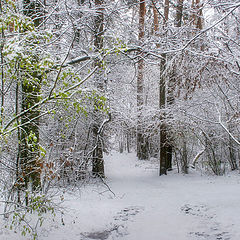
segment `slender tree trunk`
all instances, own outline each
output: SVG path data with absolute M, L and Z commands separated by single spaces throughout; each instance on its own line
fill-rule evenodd
M 159 153 L 160 159 L 160 168 L 159 175 L 167 174 L 167 170 L 168 168 L 171 164 L 168 163 L 172 161 L 168 158 L 172 156 L 167 152 L 170 150 L 169 147 L 167 135 L 167 128 L 165 120 L 165 116 L 163 112 L 161 116 L 160 135 L 160 155 Z M 166 68 L 166 61 L 167 57 L 165 53 L 161 55 L 162 59 L 160 63 L 160 72 L 159 93 L 159 105 L 160 109 L 164 110 L 166 107 L 166 99 L 167 101 L 166 94 L 166 76 L 165 72 Z M 165 0 L 164 5 L 164 23 L 163 27 L 164 29 L 167 25 L 169 12 L 169 0 Z
M 232 172 L 233 171 L 235 170 L 238 169 L 236 154 L 236 149 L 234 147 L 234 142 L 230 136 L 229 137 L 229 147 L 228 145 L 229 153 L 229 160 Z M 229 128 L 231 132 L 232 126 L 230 124 L 229 125 L 228 130 Z
M 148 142 L 145 136 L 144 135 L 143 128 L 141 124 L 142 122 L 142 112 L 144 104 L 144 61 L 142 53 L 140 53 L 140 57 L 141 57 L 138 63 L 137 70 L 137 110 L 138 114 L 137 131 L 137 156 L 139 160 L 143 160 L 148 158 Z M 144 41 L 145 29 L 145 20 L 146 6 L 145 1 L 140 0 L 139 17 L 139 34 L 138 36 L 139 44 L 142 44 Z
M 96 123 L 95 124 L 93 127 L 94 146 L 93 157 L 92 168 L 92 172 L 94 176 L 103 178 L 105 177 L 104 168 L 103 150 L 103 142 L 102 135 L 103 134 L 99 133 L 99 129 L 100 125 Z
M 127 153 L 130 153 L 130 134 L 128 130 L 126 133 L 126 140 L 127 142 L 126 143 Z
M 161 113 L 161 122 L 162 122 L 160 126 L 160 173 L 159 171 L 160 176 L 164 174 L 166 175 L 167 173 L 167 128 L 166 126 L 164 113 Z M 162 59 L 160 63 L 160 77 L 159 96 L 159 106 L 161 110 L 164 110 L 166 107 L 166 79 L 164 71 L 165 71 L 166 61 L 166 54 L 162 54 Z
M 202 30 L 203 28 L 203 13 L 202 9 L 203 5 L 200 0 L 192 0 L 192 7 L 191 5 L 192 10 L 191 23 L 195 28 L 196 26 L 196 29 Z
M 93 175 L 96 176 L 103 178 L 105 177 L 104 169 L 103 148 L 103 131 L 99 132 L 100 127 L 103 120 L 98 109 L 95 113 L 96 117 L 93 127 L 94 150 L 93 152 L 92 171 Z M 102 49 L 103 49 L 103 44 L 104 24 L 104 12 L 103 14 L 104 9 L 102 5 L 103 5 L 103 1 L 99 0 L 95 0 L 96 13 L 95 20 L 95 37 L 94 41 L 95 51 L 98 52 Z M 103 93 L 104 91 L 104 74 L 101 68 L 101 64 L 100 60 L 96 60 L 94 64 L 98 69 L 95 75 L 95 83 L 97 88 L 99 92 Z M 97 109 L 97 105 L 96 108 Z
M 17 156 L 16 163 L 16 182 L 17 196 L 17 200 L 19 204 L 20 202 L 20 194 L 22 182 L 20 180 L 20 168 L 21 170 L 20 161 L 20 150 L 21 152 L 20 144 L 18 144 Z M 16 117 L 19 113 L 19 75 L 17 78 L 15 94 L 15 111 Z M 21 132 L 20 127 L 17 128 L 17 138 L 18 140 L 21 139 Z M 17 123 L 18 127 L 20 125 L 19 119 L 17 119 Z
M 203 28 L 203 12 L 202 10 L 203 4 L 201 4 L 200 0 L 196 0 L 197 16 L 196 28 L 200 30 L 204 29 Z
M 1 67 L 1 104 L 0 108 L 1 106 L 0 113 L 0 125 L 2 125 L 3 121 L 4 102 L 5 87 L 4 86 L 4 60 L 3 51 L 5 39 L 4 33 L 4 29 L 2 26 L 1 33 L 1 43 L 0 47 Z M 0 11 L 2 14 L 2 0 L 0 0 Z
M 154 24 L 154 32 L 157 36 L 158 35 L 159 27 L 159 26 L 158 11 L 157 11 L 155 3 L 153 1 L 153 10 Z
M 184 174 L 188 174 L 188 164 L 187 149 L 187 144 L 185 136 L 183 136 L 183 146 L 182 161 L 182 171 Z
M 183 6 L 184 0 L 178 0 L 177 4 L 176 15 L 176 27 L 181 27 L 182 25 L 183 10 Z
M 75 35 L 75 41 L 78 45 L 80 42 L 81 32 L 76 23 L 76 25 L 75 25 L 74 23 L 73 28 Z M 85 1 L 86 0 L 77 0 L 79 6 L 80 6 L 84 5 Z M 81 19 L 82 15 L 81 11 L 78 15 L 79 16 L 79 20 Z M 74 43 L 73 44 L 74 46 Z

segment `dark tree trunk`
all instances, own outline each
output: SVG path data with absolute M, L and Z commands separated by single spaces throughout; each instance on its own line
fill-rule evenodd
M 173 151 L 173 147 L 170 142 L 169 144 L 168 142 L 167 147 L 167 162 L 166 167 L 168 171 L 172 170 L 172 165 Z
M 172 169 L 172 165 L 173 147 L 171 140 L 172 140 L 171 134 L 168 126 L 164 124 L 160 129 L 160 175 L 168 173 L 167 172 L 167 170 L 171 170 Z M 160 65 L 160 75 L 161 73 L 160 82 L 160 109 L 165 109 L 166 105 L 171 106 L 174 102 L 174 95 L 173 93 L 175 81 L 175 73 L 171 74 L 171 76 L 168 76 L 169 80 L 168 82 L 167 91 L 166 91 L 166 80 L 165 72 L 166 68 L 166 54 L 162 54 L 162 59 Z M 182 22 L 183 10 L 183 4 L 184 0 L 178 0 L 177 6 L 176 19 L 176 25 L 177 27 L 181 27 Z M 169 0 L 165 0 L 164 13 L 165 20 L 165 24 L 163 25 L 167 26 L 168 17 L 169 13 Z M 163 115 L 162 119 L 164 122 L 165 118 Z M 166 93 L 167 92 L 167 95 L 166 97 Z
M 1 64 L 1 95 L 1 103 L 0 108 L 1 106 L 0 115 L 0 125 L 2 126 L 4 108 L 5 100 L 4 91 L 5 93 L 5 89 L 4 72 L 4 59 L 3 52 L 5 39 L 4 28 L 2 27 L 1 31 L 0 35 L 1 34 L 0 52 Z M 0 11 L 2 15 L 2 3 L 0 0 Z
M 39 156 L 39 121 L 40 111 L 37 107 L 33 110 L 28 112 L 21 117 L 21 130 L 19 136 L 19 166 L 21 166 L 21 170 L 19 174 L 24 181 L 25 189 L 29 189 L 33 191 L 39 190 L 41 187 L 40 177 Z M 38 76 L 38 74 L 29 70 L 25 69 L 21 69 L 21 86 L 22 90 L 21 111 L 25 111 L 38 103 L 41 89 L 41 82 L 42 76 Z M 36 27 L 42 22 L 43 12 L 40 5 L 35 1 L 23 0 L 23 11 L 25 15 L 31 17 Z M 38 60 L 36 55 L 36 57 L 36 63 Z M 26 201 L 27 204 L 27 198 Z
M 229 152 L 229 161 L 231 168 L 232 171 L 236 170 L 237 169 L 238 169 L 236 154 L 236 149 L 234 147 L 234 143 L 231 137 L 229 135 L 229 148 L 228 146 Z M 230 129 L 232 128 L 230 127 L 229 127 Z
M 197 17 L 196 28 L 200 30 L 204 29 L 203 28 L 203 14 L 202 10 L 203 4 L 200 3 L 200 0 L 196 0 L 197 13 Z
M 93 128 L 93 133 L 94 147 L 95 149 L 93 153 L 92 172 L 94 176 L 98 176 L 102 178 L 106 177 L 105 176 L 104 170 L 103 147 L 103 131 L 99 131 L 103 119 L 100 115 L 101 113 L 97 110 L 95 111 L 96 117 Z M 101 51 L 102 48 L 103 50 L 103 45 L 104 23 L 104 12 L 103 14 L 104 9 L 102 5 L 103 1 L 99 0 L 95 0 L 96 13 L 95 20 L 95 32 L 94 41 L 95 51 L 97 52 Z M 104 93 L 104 85 L 105 85 L 103 72 L 101 68 L 101 64 L 100 60 L 96 59 L 94 65 L 99 68 L 96 72 L 95 77 L 95 81 L 96 87 L 100 93 Z M 96 104 L 96 109 L 98 109 L 97 103 Z
M 160 170 L 159 175 L 167 174 L 167 130 L 165 121 L 165 117 L 164 113 L 161 113 L 161 117 L 160 134 Z M 162 54 L 162 58 L 163 57 L 160 64 L 160 73 L 159 100 L 159 105 L 160 109 L 164 110 L 166 106 L 166 82 L 165 75 L 164 70 L 165 72 L 166 58 L 166 54 Z
M 93 132 L 94 138 L 95 148 L 93 152 L 93 153 L 92 172 L 94 176 L 95 176 L 99 177 L 104 178 L 105 174 L 104 173 L 104 168 L 103 151 L 103 141 L 101 138 L 101 133 L 99 133 L 99 126 L 97 123 L 93 128 Z
M 181 27 L 182 25 L 183 9 L 183 4 L 184 0 L 178 0 L 177 4 L 176 17 L 176 27 Z
M 164 174 L 167 175 L 167 153 L 166 140 L 167 142 L 166 133 L 166 127 L 164 123 L 162 123 L 160 127 L 160 169 L 159 174 L 160 176 Z
M 25 114 L 21 119 L 21 133 L 20 140 L 21 138 L 20 151 L 20 158 L 22 173 L 24 176 L 25 187 L 28 188 L 28 184 L 32 184 L 32 190 L 34 191 L 40 188 L 40 171 L 38 159 L 39 159 L 39 116 L 40 114 L 39 109 L 35 109 Z M 30 108 L 39 102 L 40 86 L 41 78 L 39 78 L 39 82 L 35 82 L 30 84 L 26 84 L 23 80 L 22 83 L 22 112 Z
M 144 104 L 144 95 L 143 97 L 144 91 L 144 62 L 142 54 L 140 54 L 141 58 L 138 63 L 137 70 L 137 109 L 138 113 L 137 132 L 137 156 L 139 160 L 144 160 L 148 158 L 148 142 L 144 135 L 142 124 L 142 112 Z M 145 25 L 145 18 L 146 6 L 145 1 L 140 0 L 139 17 L 139 34 L 138 39 L 140 44 L 144 41 L 145 29 L 144 31 Z
M 126 136 L 126 148 L 128 153 L 130 153 L 130 135 L 129 131 L 127 131 Z
M 187 144 L 184 136 L 183 143 L 183 147 L 182 162 L 182 171 L 184 174 L 188 174 L 188 164 L 187 149 Z
M 172 164 L 173 148 L 172 139 L 169 127 L 168 128 L 169 130 L 167 135 L 166 144 L 166 155 L 167 153 L 166 162 L 166 166 L 167 170 L 171 170 L 172 168 Z M 172 75 L 171 73 L 169 77 L 168 75 L 169 82 L 168 80 L 167 93 L 167 97 L 166 102 L 167 100 L 167 106 L 170 107 L 174 102 L 174 95 L 175 75 L 175 70 L 173 70 Z M 175 23 L 176 21 L 176 27 L 181 27 L 182 25 L 183 10 L 183 6 L 184 0 L 178 0 L 177 5 L 176 14 L 176 18 Z M 169 3 L 170 2 L 166 1 L 165 6 L 165 20 L 168 20 Z M 166 58 L 166 56 L 163 57 Z
M 167 133 L 166 119 L 164 118 L 166 117 L 164 113 L 162 113 L 161 117 L 160 136 L 160 150 L 159 148 L 160 154 L 159 153 L 160 161 L 160 168 L 159 175 L 167 174 L 167 170 L 170 165 L 171 165 L 171 161 L 170 157 L 172 157 L 172 153 L 170 152 L 172 148 L 169 148 Z M 160 72 L 159 93 L 159 105 L 160 109 L 164 110 L 166 107 L 166 100 L 167 102 L 166 93 L 166 76 L 165 72 L 166 68 L 166 58 L 167 58 L 166 54 L 162 54 L 162 59 L 160 63 Z M 165 0 L 164 5 L 164 24 L 163 28 L 167 26 L 169 11 L 169 0 Z
M 193 11 L 192 18 L 192 23 L 197 29 L 201 30 L 203 27 L 203 14 L 202 10 L 203 4 L 201 4 L 200 0 L 193 0 L 192 3 L 192 13 Z

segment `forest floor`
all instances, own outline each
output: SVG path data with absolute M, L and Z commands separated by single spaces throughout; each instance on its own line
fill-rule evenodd
M 112 240 L 116 239 L 131 240 L 240 240 L 240 175 L 236 173 L 219 177 L 202 175 L 194 170 L 188 175 L 177 174 L 176 169 L 165 176 L 158 177 L 158 166 L 156 161 L 137 161 L 135 154 L 125 154 L 113 153 L 105 157 L 106 169 L 106 182 L 111 190 L 105 185 L 99 183 L 85 185 L 71 193 L 64 192 L 63 213 L 56 216 L 54 221 L 49 219 L 45 221 L 39 233 L 39 240 Z M 0 228 L 0 240 L 15 240 L 28 239 L 14 232 L 4 230 Z

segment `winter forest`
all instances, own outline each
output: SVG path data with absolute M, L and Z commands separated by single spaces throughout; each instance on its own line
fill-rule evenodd
M 38 239 L 43 240 L 108 240 L 113 239 L 136 240 L 240 240 L 240 209 L 239 205 L 240 163 L 240 0 L 235 0 L 0 0 L 0 240 Z

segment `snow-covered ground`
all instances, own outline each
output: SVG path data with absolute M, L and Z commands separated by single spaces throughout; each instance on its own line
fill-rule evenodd
M 113 153 L 105 158 L 107 183 L 111 190 L 102 184 L 88 185 L 73 193 L 65 193 L 64 214 L 56 216 L 55 221 L 46 221 L 39 235 L 39 240 L 89 240 L 93 239 L 102 240 L 122 239 L 129 240 L 240 240 L 240 174 L 220 177 L 206 177 L 194 172 L 184 176 L 173 171 L 166 176 L 159 177 L 157 163 L 146 161 L 137 161 L 135 154 L 125 154 Z M 28 239 L 12 231 L 0 230 L 0 240 L 17 240 Z

